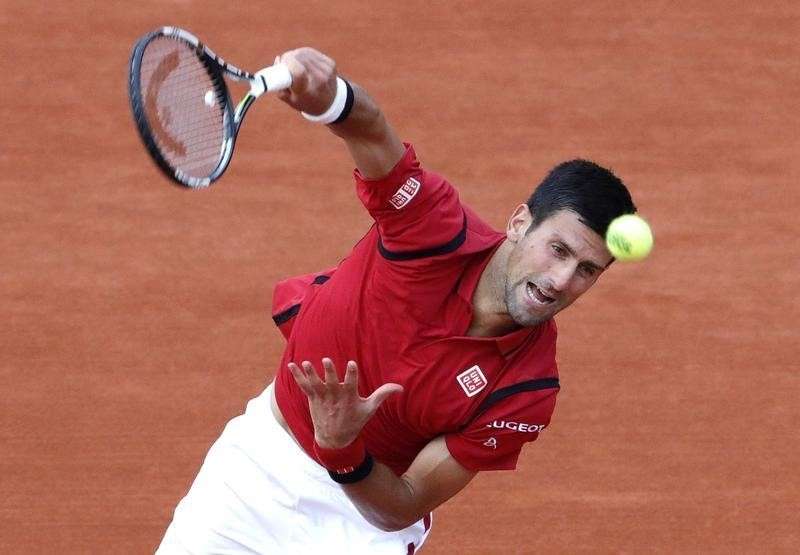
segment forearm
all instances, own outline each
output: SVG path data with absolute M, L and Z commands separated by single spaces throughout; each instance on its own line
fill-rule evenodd
M 461 466 L 450 454 L 443 436 L 430 441 L 417 456 L 407 471 L 399 478 L 387 466 L 376 463 L 371 473 L 364 479 L 356 483 L 343 486 L 345 492 L 366 520 L 382 530 L 400 530 L 413 524 L 464 488 L 477 473 Z
M 351 83 L 354 96 L 353 106 L 349 114 L 343 121 L 328 126 L 333 133 L 344 140 L 357 167 L 364 177 L 374 179 L 383 177 L 391 171 L 404 154 L 405 148 L 400 139 L 374 100 L 358 85 Z
M 328 125 L 330 130 L 345 141 L 356 165 L 365 178 L 380 178 L 388 174 L 404 154 L 405 148 L 377 105 L 361 87 L 352 83 L 353 101 L 349 113 L 328 114 L 322 121 L 328 121 L 327 117 L 343 120 Z M 340 97 L 342 83 L 337 80 L 336 64 L 331 58 L 311 48 L 301 48 L 279 55 L 279 60 L 286 65 L 292 76 L 292 84 L 290 88 L 278 93 L 279 98 L 297 110 L 313 116 L 325 115 L 331 107 L 339 105 L 333 101 Z
M 373 525 L 385 531 L 396 531 L 406 528 L 421 519 L 427 511 L 420 504 L 414 495 L 414 491 L 410 481 L 396 475 L 385 465 L 375 462 L 372 472 L 362 481 L 352 484 L 342 486 L 345 493 L 365 519 Z

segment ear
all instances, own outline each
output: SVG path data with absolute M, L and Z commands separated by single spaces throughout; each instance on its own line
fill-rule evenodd
M 516 207 L 507 224 L 506 233 L 507 239 L 513 243 L 518 242 L 526 233 L 532 222 L 532 215 L 527 205 L 525 204 L 521 204 Z

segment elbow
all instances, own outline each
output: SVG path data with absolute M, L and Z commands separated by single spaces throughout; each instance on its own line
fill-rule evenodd
M 422 519 L 425 513 L 419 515 L 419 507 L 408 507 L 404 509 L 395 506 L 394 510 L 389 510 L 377 512 L 377 511 L 364 515 L 368 522 L 379 529 L 385 532 L 395 532 L 403 530 L 413 525 Z
M 412 520 L 390 517 L 388 518 L 382 517 L 380 518 L 368 519 L 372 525 L 385 532 L 395 532 L 400 531 L 416 523 L 419 519 Z
M 365 519 L 373 526 L 385 532 L 397 532 L 405 529 L 420 521 L 431 510 L 415 499 L 414 487 L 404 475 L 399 479 L 399 483 L 393 494 L 388 496 L 384 495 L 380 496 L 384 503 L 359 504 L 356 500 L 356 507 Z

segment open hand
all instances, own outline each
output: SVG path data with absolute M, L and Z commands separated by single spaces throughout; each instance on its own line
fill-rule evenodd
M 369 397 L 361 398 L 358 392 L 358 365 L 353 361 L 348 361 L 343 382 L 340 383 L 335 367 L 331 359 L 323 357 L 324 381 L 321 380 L 311 362 L 305 360 L 300 366 L 290 361 L 288 367 L 298 385 L 307 396 L 315 433 L 315 440 L 320 447 L 331 449 L 343 448 L 355 440 L 364 426 L 387 397 L 404 389 L 401 385 L 394 383 L 384 384 L 375 390 Z

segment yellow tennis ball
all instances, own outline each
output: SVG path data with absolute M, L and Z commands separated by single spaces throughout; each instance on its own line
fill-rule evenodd
M 618 217 L 611 222 L 606 233 L 606 244 L 608 249 L 615 258 L 621 261 L 639 261 L 647 257 L 653 248 L 653 235 L 649 225 L 644 219 L 634 214 L 627 214 Z

